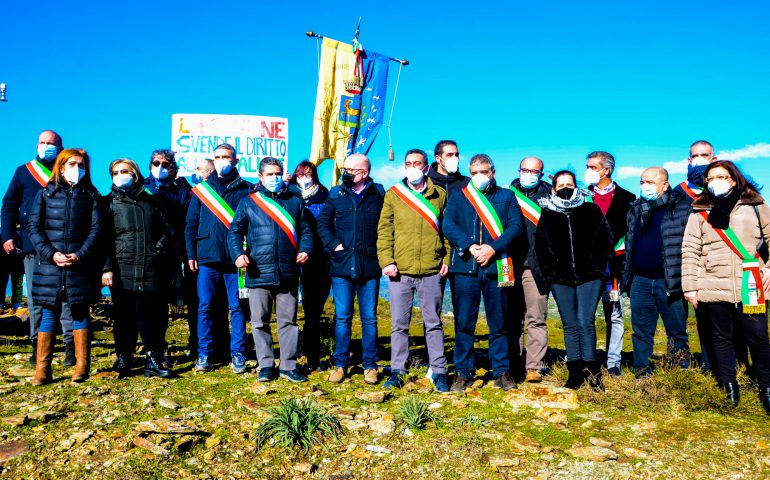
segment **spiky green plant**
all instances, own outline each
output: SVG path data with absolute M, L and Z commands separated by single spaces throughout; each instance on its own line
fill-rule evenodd
M 306 454 L 313 445 L 324 445 L 323 440 L 330 437 L 336 440 L 342 435 L 343 431 L 340 423 L 336 416 L 328 412 L 313 400 L 306 398 L 294 398 L 283 401 L 277 405 L 266 410 L 270 416 L 257 428 L 256 435 L 257 450 L 261 450 L 268 441 L 272 439 L 275 443 L 288 449 L 300 449 Z
M 474 428 L 478 428 L 489 425 L 489 421 L 477 415 L 473 414 L 468 414 L 461 418 L 459 423 L 463 426 Z
M 417 429 L 424 429 L 427 423 L 436 421 L 437 417 L 429 408 L 429 403 L 415 396 L 411 395 L 403 400 L 399 408 L 399 417 L 410 427 Z

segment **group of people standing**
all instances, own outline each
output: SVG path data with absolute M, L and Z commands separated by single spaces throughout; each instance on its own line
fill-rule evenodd
M 186 303 L 190 328 L 189 348 L 196 372 L 210 371 L 218 361 L 216 336 L 230 340 L 225 352 L 235 374 L 246 372 L 246 321 L 249 316 L 259 368 L 258 380 L 268 382 L 280 377 L 297 383 L 308 380 L 296 361 L 304 353 L 311 369 L 320 367 L 320 320 L 330 290 L 334 298 L 334 349 L 329 382 L 343 382 L 353 364 L 351 330 L 356 297 L 361 324 L 363 380 L 371 385 L 379 383 L 377 302 L 382 274 L 387 276 L 392 320 L 390 373 L 384 386 L 401 388 L 408 368 L 410 326 L 415 293 L 422 315 L 431 382 L 438 392 L 463 391 L 473 383 L 475 372 L 475 330 L 482 298 L 488 329 L 488 355 L 495 388 L 513 389 L 520 374 L 529 382 L 539 382 L 545 369 L 547 299 L 552 293 L 563 323 L 569 376 L 565 387 L 603 389 L 601 360 L 597 357 L 595 311 L 600 300 L 607 323 L 606 372 L 619 376 L 624 330 L 621 294 L 629 293 L 633 333 L 633 370 L 638 378 L 650 376 L 655 329 L 660 316 L 666 329 L 669 353 L 683 369 L 691 366 L 687 330 L 687 301 L 695 308 L 704 362 L 737 406 L 736 363 L 748 363 L 748 347 L 764 407 L 770 412 L 770 352 L 764 294 L 770 287 L 766 240 L 770 237 L 770 210 L 755 187 L 733 163 L 716 159 L 712 144 L 701 140 L 690 146 L 688 180 L 672 189 L 663 167 L 649 167 L 641 174 L 639 199 L 612 181 L 616 161 L 610 153 L 596 150 L 587 156 L 583 190 L 573 171 L 561 170 L 546 180 L 543 161 L 532 156 L 521 160 L 518 177 L 508 187 L 497 184 L 494 160 L 484 153 L 471 156 L 467 178 L 459 172 L 460 153 L 455 141 L 443 140 L 435 146 L 432 164 L 425 150 L 410 149 L 404 157 L 405 177 L 388 190 L 371 179 L 369 158 L 356 153 L 345 159 L 340 184 L 328 190 L 320 183 L 315 165 L 304 160 L 288 175 L 281 160 L 262 158 L 256 185 L 239 176 L 237 150 L 229 144 L 217 145 L 212 159 L 198 162 L 191 184 L 179 176 L 172 150 L 153 151 L 146 179 L 134 161 L 120 158 L 110 163 L 111 191 L 102 198 L 91 183 L 90 158 L 83 149 L 63 149 L 60 135 L 47 130 L 39 136 L 37 158 L 17 168 L 2 205 L 2 241 L 6 254 L 22 256 L 28 285 L 36 386 L 50 382 L 52 352 L 59 323 L 74 357 L 73 381 L 85 380 L 89 372 L 88 307 L 98 299 L 100 286 L 110 287 L 114 306 L 115 368 L 122 376 L 131 373 L 139 334 L 146 350 L 144 376 L 171 377 L 165 342 L 169 302 Z M 454 379 L 450 386 L 441 313 L 447 281 L 450 289 L 455 322 Z M 270 322 L 275 308 L 280 357 L 277 367 Z M 301 342 L 296 313 L 300 288 L 305 319 Z

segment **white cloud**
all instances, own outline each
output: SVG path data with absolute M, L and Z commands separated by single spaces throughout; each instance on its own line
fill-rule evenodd
M 622 179 L 632 177 L 640 177 L 642 172 L 646 168 L 642 167 L 619 167 L 617 170 L 618 178 Z
M 770 143 L 761 142 L 753 145 L 747 145 L 743 148 L 732 150 L 724 150 L 719 152 L 716 156 L 720 159 L 735 161 L 746 159 L 765 158 L 770 158 Z
M 371 171 L 370 175 L 375 182 L 380 183 L 386 188 L 390 187 L 405 177 L 405 173 L 402 163 L 387 163 L 375 166 Z

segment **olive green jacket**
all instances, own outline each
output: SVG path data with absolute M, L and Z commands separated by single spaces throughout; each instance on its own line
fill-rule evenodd
M 439 272 L 441 265 L 449 263 L 449 249 L 441 232 L 440 225 L 446 205 L 446 191 L 436 186 L 426 176 L 427 188 L 422 194 L 439 212 L 439 228 L 438 232 L 421 216 L 409 206 L 390 189 L 386 192 L 378 226 L 378 238 L 377 245 L 379 264 L 383 268 L 394 263 L 401 274 L 418 276 L 435 274 Z

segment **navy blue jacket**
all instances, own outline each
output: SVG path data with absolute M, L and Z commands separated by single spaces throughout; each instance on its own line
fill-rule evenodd
M 2 232 L 2 242 L 13 239 L 16 247 L 21 249 L 24 254 L 35 253 L 35 248 L 29 238 L 26 227 L 31 206 L 37 194 L 41 191 L 42 187 L 32 175 L 24 164 L 16 168 L 2 202 L 1 218 Z M 53 168 L 53 161 L 48 162 L 36 157 L 49 171 Z M 20 239 L 17 224 L 21 226 Z
M 259 183 L 253 191 L 273 200 L 281 206 L 295 222 L 298 249 L 294 247 L 287 235 L 270 216 L 266 213 L 249 197 L 242 201 L 237 209 L 228 234 L 228 244 L 232 258 L 236 259 L 243 254 L 244 237 L 247 245 L 247 252 L 250 262 L 246 270 L 245 286 L 248 288 L 271 287 L 282 285 L 295 285 L 299 277 L 300 267 L 296 262 L 296 256 L 301 251 L 313 256 L 313 234 L 310 224 L 311 213 L 304 207 L 302 200 L 295 196 L 285 185 L 279 192 L 273 193 L 268 191 Z
M 504 253 L 511 255 L 514 242 L 525 234 L 522 216 L 518 203 L 513 192 L 506 188 L 499 188 L 493 179 L 484 195 L 496 212 L 501 222 L 503 229 L 503 233 L 497 240 L 493 240 L 490 234 L 483 225 L 473 206 L 460 190 L 449 198 L 443 221 L 442 229 L 452 248 L 450 262 L 450 273 L 464 274 L 478 274 L 479 265 L 468 249 L 473 244 L 489 244 L 496 252 L 492 262 L 482 269 L 487 277 L 497 277 L 496 261 Z
M 228 228 L 193 194 L 187 213 L 185 235 L 188 260 L 197 260 L 199 265 L 205 265 L 223 267 L 231 271 L 236 270 L 227 245 Z M 234 169 L 222 179 L 212 172 L 206 181 L 217 194 L 235 211 L 238 207 L 242 199 L 248 195 L 252 185 L 240 177 L 237 171 Z
M 382 275 L 377 256 L 377 228 L 383 204 L 384 192 L 382 185 L 370 181 L 363 191 L 361 200 L 356 200 L 354 193 L 343 185 L 333 187 L 330 191 L 318 222 L 318 231 L 324 246 L 330 253 L 330 275 L 355 279 L 367 279 L 378 278 Z M 340 243 L 345 249 L 341 251 L 334 251 Z
M 172 180 L 159 181 L 151 175 L 145 178 L 145 187 L 147 192 L 156 198 L 156 203 L 163 213 L 172 230 L 174 242 L 173 255 L 168 257 L 181 262 L 187 261 L 186 251 L 185 233 L 186 215 L 192 196 L 190 184 L 185 179 L 180 177 Z
M 73 188 L 55 186 L 52 181 L 46 188 L 40 190 L 30 209 L 27 225 L 27 232 L 36 249 L 37 255 L 33 278 L 33 299 L 35 303 L 54 309 L 59 301 L 66 301 L 74 306 L 88 305 L 98 299 L 100 288 L 100 277 L 103 252 L 98 250 L 103 228 L 103 215 L 101 209 L 99 194 L 93 186 L 77 185 Z M 52 259 L 56 252 L 77 254 L 79 260 L 69 267 L 58 267 Z
M 535 248 L 535 232 L 537 226 L 525 218 L 524 222 L 528 233 L 519 240 L 514 248 L 521 251 L 515 252 L 517 260 L 521 261 L 521 256 L 526 255 L 524 262 L 524 267 L 529 268 L 536 284 L 541 295 L 545 295 L 549 293 L 550 287 L 545 279 L 538 263 Z M 529 199 L 537 204 L 539 199 L 549 196 L 551 192 L 551 184 L 541 180 L 535 187 L 528 189 L 524 189 L 521 185 L 519 178 L 512 181 L 511 186 L 521 192 Z
M 329 191 L 325 186 L 319 184 L 319 189 L 313 196 L 306 198 L 302 198 L 302 193 L 300 188 L 295 185 L 290 185 L 290 191 L 303 201 L 305 208 L 311 213 L 310 224 L 314 239 L 313 250 L 313 254 L 310 259 L 302 268 L 303 281 L 307 287 L 310 283 L 329 281 L 329 253 L 324 247 L 318 232 L 318 220 L 323 210 Z

